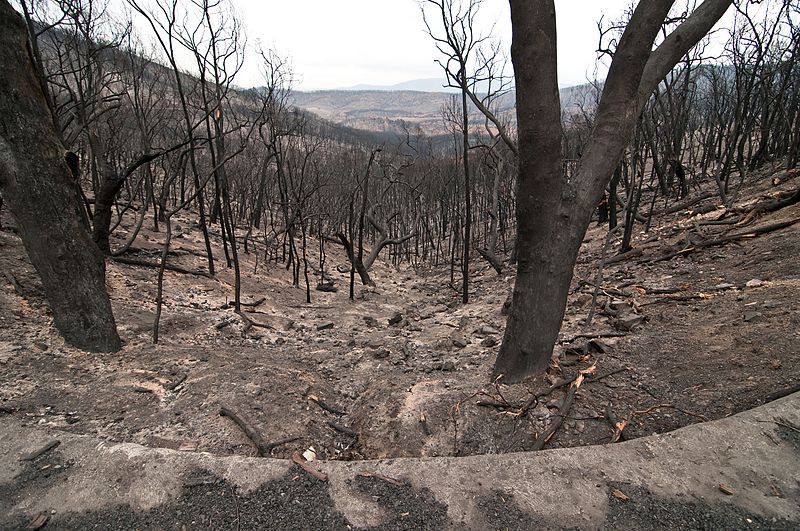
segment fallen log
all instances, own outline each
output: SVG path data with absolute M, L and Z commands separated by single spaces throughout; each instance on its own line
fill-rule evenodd
M 700 249 L 722 245 L 747 238 L 751 238 L 771 232 L 790 227 L 800 222 L 800 218 L 796 218 L 791 220 L 764 226 L 726 236 L 714 239 L 700 241 L 690 247 L 648 260 L 642 262 L 649 262 L 653 263 L 668 260 L 677 256 L 684 256 L 692 253 Z
M 200 276 L 214 280 L 217 280 L 215 276 L 207 272 L 198 270 L 192 270 L 167 263 L 163 266 L 166 270 L 189 275 Z M 109 257 L 110 260 L 116 263 L 142 267 L 156 268 L 157 269 L 161 267 L 159 263 L 120 257 Z
M 800 202 L 800 187 L 793 192 L 789 192 L 787 195 L 779 194 L 776 198 L 763 202 L 757 204 L 750 209 L 745 216 L 739 223 L 740 226 L 746 225 L 755 219 L 757 216 L 773 212 Z
M 705 200 L 709 199 L 718 195 L 717 192 L 709 191 L 710 192 L 705 192 L 698 196 L 680 203 L 677 203 L 665 209 L 661 212 L 655 214 L 655 215 L 664 214 L 671 214 L 687 210 L 691 207 Z
M 255 327 L 259 328 L 272 329 L 274 328 L 269 325 L 257 322 L 253 320 L 242 311 L 234 312 L 241 317 L 245 324 L 245 325 L 241 333 L 243 338 L 251 328 Z
M 561 345 L 571 343 L 578 339 L 596 339 L 607 338 L 624 337 L 628 335 L 626 332 L 600 332 L 596 333 L 581 333 L 559 341 L 558 343 Z
M 605 265 L 609 265 L 617 263 L 633 258 L 640 256 L 644 253 L 641 248 L 634 248 L 624 253 L 618 254 L 605 260 Z
M 499 275 L 501 275 L 503 270 L 503 266 L 502 262 L 498 259 L 494 253 L 487 249 L 481 248 L 476 249 L 483 259 L 484 258 L 495 271 Z
M 168 384 L 164 385 L 165 390 L 169 391 L 173 391 L 184 382 L 188 378 L 186 373 L 180 375 L 172 382 Z

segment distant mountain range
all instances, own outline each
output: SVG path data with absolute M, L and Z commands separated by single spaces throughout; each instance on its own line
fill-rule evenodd
M 348 87 L 344 87 L 334 90 L 345 91 L 406 91 L 429 92 L 458 92 L 458 90 L 453 88 L 443 86 L 444 80 L 440 78 L 428 78 L 424 79 L 419 79 L 411 80 L 391 85 L 377 85 L 361 84 Z
M 360 84 L 352 86 L 333 89 L 339 91 L 407 91 L 430 92 L 435 92 L 458 93 L 458 89 L 444 86 L 445 82 L 443 78 L 424 78 L 420 79 L 414 79 L 391 85 L 380 85 Z M 558 85 L 560 89 L 571 87 L 573 84 L 566 83 Z

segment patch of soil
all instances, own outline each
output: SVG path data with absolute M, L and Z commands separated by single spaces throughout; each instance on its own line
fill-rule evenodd
M 520 509 L 515 500 L 513 494 L 495 490 L 491 495 L 485 496 L 477 500 L 477 505 L 482 517 L 482 523 L 486 529 L 495 529 L 509 531 L 519 531 L 535 529 L 541 530 L 564 529 L 564 526 L 558 526 L 549 519 L 538 515 L 532 515 Z
M 47 529 L 98 529 L 109 530 L 154 529 L 355 529 L 336 509 L 330 496 L 327 483 L 316 479 L 294 464 L 281 479 L 267 482 L 255 490 L 245 493 L 239 492 L 235 486 L 207 471 L 197 470 L 185 479 L 183 493 L 174 501 L 143 512 L 126 505 L 83 514 L 71 513 L 48 515 Z M 380 531 L 442 529 L 448 527 L 447 507 L 437 501 L 427 489 L 416 490 L 409 485 L 375 477 L 357 477 L 352 483 L 353 489 L 386 509 L 386 515 L 378 526 L 357 529 Z M 6 499 L 10 501 L 28 492 L 51 476 L 42 471 L 43 459 L 18 476 L 13 484 L 2 487 L 14 496 Z M 16 520 L 4 523 L 5 529 L 26 529 L 30 521 L 19 516 Z
M 603 530 L 616 530 L 669 531 L 679 529 L 710 531 L 722 529 L 744 529 L 760 531 L 788 531 L 798 529 L 800 523 L 776 518 L 767 518 L 747 512 L 736 506 L 724 504 L 709 505 L 693 502 L 684 502 L 677 500 L 669 500 L 658 497 L 646 490 L 624 485 L 612 485 L 609 494 L 609 513 Z M 629 499 L 625 499 L 612 494 L 615 490 Z
M 124 348 L 116 354 L 89 354 L 66 346 L 53 328 L 38 279 L 15 232 L 0 232 L 0 272 L 13 275 L 20 292 L 8 276 L 0 288 L 0 409 L 25 422 L 117 441 L 219 454 L 256 455 L 253 444 L 236 424 L 219 414 L 222 404 L 246 419 L 268 443 L 296 437 L 271 453 L 281 458 L 312 447 L 319 459 L 352 459 L 497 453 L 530 450 L 555 421 L 564 422 L 546 442 L 546 448 L 595 444 L 672 430 L 692 423 L 720 418 L 760 405 L 780 390 L 800 384 L 800 229 L 800 225 L 659 261 L 654 259 L 700 238 L 716 237 L 742 228 L 715 224 L 722 210 L 696 216 L 683 212 L 655 217 L 648 232 L 637 232 L 633 245 L 643 250 L 642 256 L 605 267 L 593 323 L 585 327 L 606 228 L 591 227 L 581 253 L 559 342 L 548 373 L 514 386 L 487 383 L 506 321 L 500 310 L 513 284 L 513 270 L 501 277 L 483 263 L 475 262 L 470 304 L 462 306 L 442 266 L 427 269 L 395 268 L 379 261 L 370 272 L 378 288 L 356 286 L 355 301 L 348 300 L 348 264 L 342 248 L 327 244 L 324 278 L 334 282 L 336 293 L 313 290 L 320 279 L 318 242 L 309 243 L 312 304 L 305 304 L 305 285 L 294 286 L 284 263 L 255 242 L 241 257 L 243 308 L 257 325 L 249 328 L 229 304 L 233 296 L 233 272 L 218 258 L 216 279 L 167 271 L 165 278 L 165 298 L 158 345 L 152 344 L 156 269 L 109 262 L 107 280 Z M 170 263 L 201 272 L 206 266 L 202 236 L 189 213 L 177 222 Z M 144 228 L 136 242 L 135 258 L 156 261 L 164 234 Z M 758 227 L 800 217 L 800 205 L 791 206 L 754 221 Z M 774 190 L 764 175 L 743 192 L 740 206 Z M 563 419 L 559 411 L 576 376 L 585 377 Z M 129 216 L 114 235 L 112 246 L 119 246 L 136 220 Z M 215 257 L 224 257 L 220 239 L 214 240 Z M 783 179 L 782 188 L 797 186 L 792 179 Z
M 308 475 L 295 465 L 281 479 L 265 483 L 255 490 L 245 494 L 238 493 L 234 486 L 210 473 L 199 471 L 187 480 L 183 493 L 173 502 L 158 506 L 148 511 L 137 511 L 126 505 L 86 514 L 69 513 L 63 516 L 55 516 L 47 525 L 47 529 L 91 529 L 114 530 L 147 529 L 157 530 L 190 529 L 347 529 L 347 522 L 342 515 L 335 510 L 326 484 Z M 13 529 L 24 529 L 28 522 L 11 523 Z
M 445 529 L 448 525 L 447 506 L 437 501 L 433 495 L 428 489 L 424 488 L 418 490 L 407 484 L 401 483 L 394 483 L 381 478 L 357 476 L 353 482 L 356 490 L 368 496 L 387 511 L 388 515 L 381 524 L 370 529 L 385 531 L 431 529 Z

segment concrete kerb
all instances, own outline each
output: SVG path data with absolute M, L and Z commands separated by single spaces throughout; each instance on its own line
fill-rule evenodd
M 506 493 L 523 513 L 546 519 L 551 525 L 591 529 L 603 527 L 609 510 L 609 486 L 622 484 L 644 489 L 659 497 L 709 505 L 734 505 L 750 513 L 800 522 L 800 438 L 790 439 L 779 423 L 800 424 L 800 393 L 731 417 L 619 444 L 496 455 L 347 462 L 312 462 L 313 466 L 329 475 L 329 493 L 335 507 L 354 528 L 380 524 L 387 517 L 385 508 L 353 488 L 353 479 L 364 471 L 410 484 L 415 490 L 428 489 L 437 501 L 446 505 L 451 527 L 483 528 L 485 520 L 478 501 L 495 493 Z M 207 470 L 246 493 L 285 475 L 292 463 L 283 460 L 190 453 L 125 444 L 104 443 L 95 438 L 24 425 L 7 417 L 0 425 L 0 487 L 11 496 L 0 506 L 6 513 L 1 519 L 49 513 L 55 522 L 66 513 L 89 513 L 127 505 L 137 512 L 171 503 L 182 494 L 187 476 L 198 470 Z M 61 441 L 54 451 L 66 465 L 56 481 L 44 482 L 35 490 L 15 491 L 15 482 L 28 464 L 21 459 L 54 438 Z M 732 488 L 733 494 L 724 493 L 719 484 Z

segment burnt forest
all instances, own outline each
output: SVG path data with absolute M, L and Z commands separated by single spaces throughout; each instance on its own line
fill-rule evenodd
M 596 22 L 596 60 L 602 74 L 573 85 L 559 84 L 558 52 L 572 37 L 556 24 L 556 2 L 511 0 L 509 41 L 478 24 L 489 0 L 427 0 L 416 2 L 416 30 L 435 48 L 439 91 L 363 88 L 305 91 L 291 57 L 251 38 L 234 0 L 0 0 L 0 463 L 0 528 L 18 529 L 796 529 L 800 522 L 800 347 L 800 6 L 792 0 L 641 1 Z M 718 464 L 701 452 L 730 452 Z M 635 472 L 606 472 L 636 461 Z

